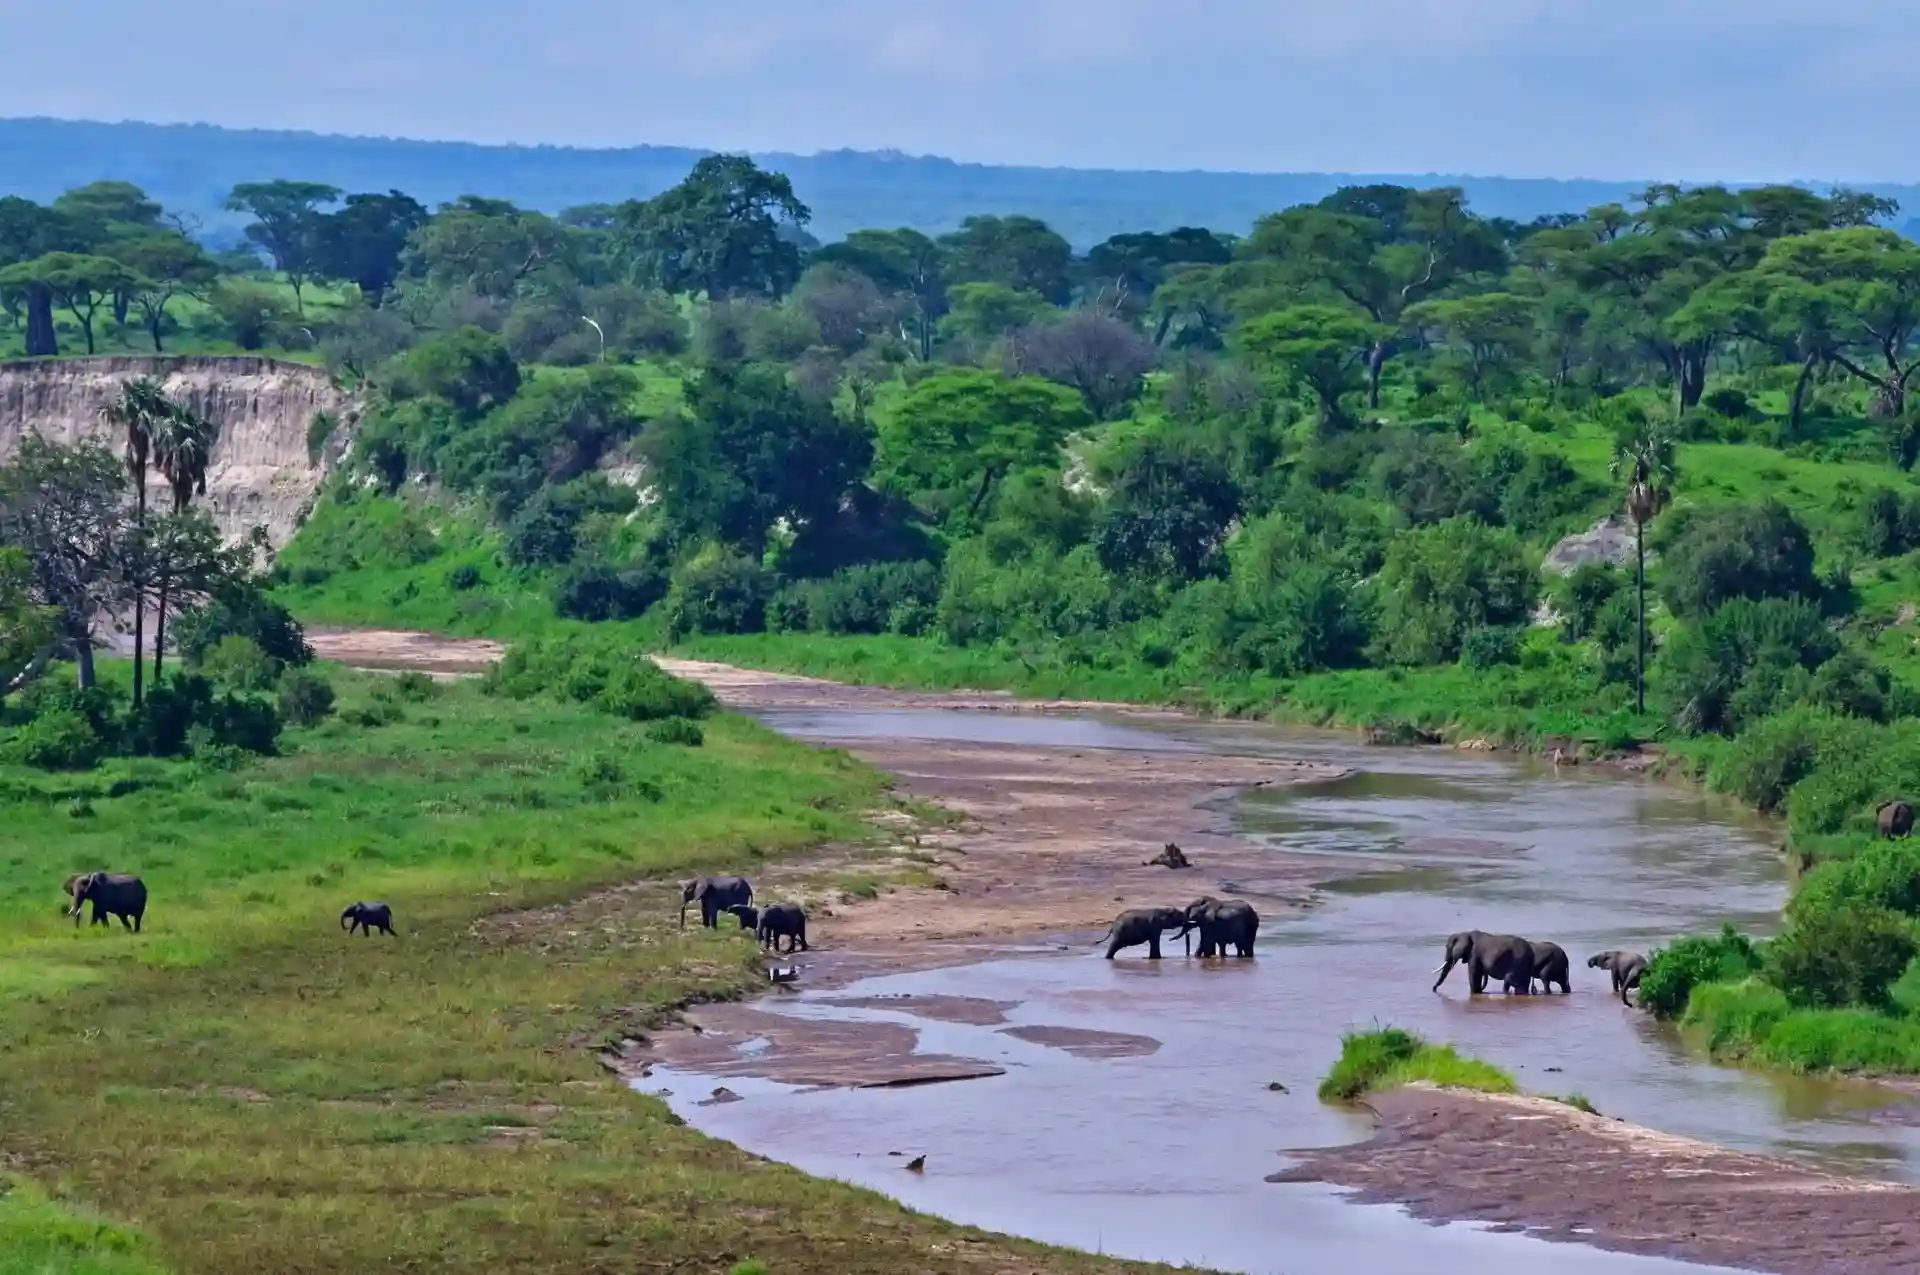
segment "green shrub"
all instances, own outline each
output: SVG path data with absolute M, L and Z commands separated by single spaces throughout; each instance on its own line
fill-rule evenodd
M 1695 988 L 1708 983 L 1738 981 L 1759 971 L 1762 959 L 1753 942 L 1726 924 L 1717 936 L 1688 936 L 1653 952 L 1637 993 L 1637 1004 L 1662 1019 L 1676 1019 L 1687 1011 L 1689 998 Z
M 711 711 L 715 703 L 711 691 L 702 684 L 672 677 L 642 657 L 634 657 L 618 668 L 594 702 L 604 711 L 636 721 L 700 717 Z
M 439 696 L 441 688 L 435 680 L 425 673 L 417 670 L 408 670 L 400 673 L 394 678 L 393 691 L 403 701 L 414 703 L 430 702 Z
M 658 565 L 651 563 L 620 569 L 596 561 L 576 564 L 567 569 L 554 584 L 551 596 L 556 613 L 563 617 L 593 622 L 626 620 L 640 616 L 666 595 L 669 583 L 667 575 Z
M 1742 733 L 1716 760 L 1708 775 L 1711 786 L 1733 795 L 1765 812 L 1782 808 L 1791 792 L 1818 768 L 1822 756 L 1840 734 L 1858 729 L 1858 725 L 1817 710 L 1801 708 L 1761 720 Z
M 254 586 L 240 586 L 223 590 L 204 606 L 183 614 L 169 630 L 185 663 L 197 666 L 222 639 L 235 635 L 252 639 L 268 657 L 287 665 L 303 665 L 311 662 L 314 654 L 306 642 L 302 628 L 285 607 Z
M 1562 617 L 1561 634 L 1567 641 L 1583 641 L 1595 637 L 1605 608 L 1626 589 L 1628 583 L 1623 573 L 1603 561 L 1578 565 L 1560 581 L 1553 594 L 1553 605 Z
M 456 592 L 468 592 L 482 585 L 482 575 L 478 568 L 471 564 L 462 564 L 451 569 L 446 575 L 446 584 L 449 590 Z
M 1915 941 L 1912 922 L 1884 908 L 1852 905 L 1836 907 L 1796 908 L 1791 925 L 1767 947 L 1767 976 L 1796 1007 L 1839 1008 L 1853 1006 L 1884 1010 L 1891 1005 L 1889 990 L 1920 950 Z
M 1768 498 L 1755 505 L 1684 511 L 1676 519 L 1662 567 L 1660 591 L 1673 613 L 1686 618 L 1704 615 L 1735 599 L 1812 598 L 1820 593 L 1814 573 L 1814 550 L 1808 530 L 1787 506 Z
M 98 764 L 107 751 L 106 742 L 85 715 L 71 708 L 55 707 L 36 716 L 15 730 L 0 749 L 0 754 L 7 762 L 45 770 L 74 771 L 90 769 Z
M 788 631 L 810 631 L 837 634 L 877 634 L 900 630 L 900 624 L 923 627 L 938 601 L 941 575 L 932 563 L 916 561 L 899 563 L 873 563 L 847 568 L 826 579 L 794 582 L 771 597 L 767 609 L 768 627 Z
M 312 727 L 333 713 L 336 698 L 334 688 L 327 679 L 309 670 L 291 668 L 282 675 L 278 689 L 278 709 L 283 720 L 297 726 Z
M 1522 634 L 1520 629 L 1509 626 L 1487 626 L 1470 630 L 1462 640 L 1459 661 L 1466 668 L 1487 669 L 1519 663 Z
M 199 661 L 200 671 L 217 684 L 241 691 L 263 691 L 272 687 L 279 678 L 282 666 L 265 652 L 252 638 L 235 633 L 221 638 Z
M 698 724 L 684 717 L 672 717 L 654 722 L 647 732 L 647 738 L 652 742 L 665 745 L 691 747 L 701 747 L 704 743 L 704 732 Z
M 761 632 L 764 628 L 766 607 L 773 590 L 772 574 L 759 563 L 732 553 L 707 553 L 693 559 L 674 573 L 666 602 L 665 622 L 670 635 L 676 639 L 697 634 L 729 634 Z
M 1367 1032 L 1350 1032 L 1342 1036 L 1340 1055 L 1319 1087 L 1318 1096 L 1325 1101 L 1352 1101 L 1371 1091 L 1387 1089 L 1417 1081 L 1494 1093 L 1511 1093 L 1517 1089 L 1511 1077 L 1486 1063 L 1460 1056 L 1449 1046 L 1433 1046 L 1401 1028 L 1389 1027 Z

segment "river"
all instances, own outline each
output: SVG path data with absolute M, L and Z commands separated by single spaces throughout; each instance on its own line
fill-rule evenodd
M 1345 1029 L 1398 1024 L 1510 1069 L 1530 1092 L 1585 1095 L 1601 1112 L 1652 1128 L 1873 1177 L 1920 1180 L 1920 1131 L 1888 1115 L 1904 1098 L 1868 1085 L 1766 1076 L 1708 1065 L 1645 1015 L 1622 1007 L 1584 957 L 1606 947 L 1647 951 L 1673 935 L 1730 921 L 1760 933 L 1773 927 L 1788 887 L 1775 833 L 1718 799 L 1677 787 L 1452 750 L 1364 748 L 1347 735 L 1161 719 L 935 711 L 764 711 L 771 726 L 805 740 L 947 739 L 1049 746 L 1283 756 L 1334 763 L 1357 773 L 1334 783 L 1253 792 L 1234 802 L 1244 837 L 1327 861 L 1322 903 L 1303 912 L 1265 906 L 1257 960 L 1214 963 L 1123 954 L 1116 962 L 1040 940 L 977 965 L 869 978 L 830 999 L 957 995 L 1009 1003 L 1005 1025 L 968 1026 L 875 1007 L 849 1008 L 807 991 L 767 1003 L 784 1015 L 905 1022 L 919 1031 L 918 1049 L 999 1064 L 1001 1077 L 911 1088 L 802 1090 L 729 1077 L 740 1102 L 700 1105 L 712 1081 L 659 1068 L 641 1082 L 699 1129 L 813 1174 L 870 1185 L 918 1209 L 970 1224 L 1107 1254 L 1267 1275 L 1400 1275 L 1471 1261 L 1479 1271 L 1653 1272 L 1707 1269 L 1458 1226 L 1425 1227 L 1390 1207 L 1349 1204 L 1325 1187 L 1266 1183 L 1289 1150 L 1362 1140 L 1370 1123 L 1313 1096 Z M 1472 927 L 1557 940 L 1575 961 L 1572 997 L 1467 997 L 1463 970 L 1437 995 L 1428 990 L 1444 934 Z M 1087 1058 L 1007 1034 L 1007 1024 L 1150 1035 L 1160 1047 L 1140 1056 Z M 1262 904 L 1258 878 L 1232 882 L 1233 893 Z M 925 1154 L 924 1174 L 904 1173 L 902 1157 Z

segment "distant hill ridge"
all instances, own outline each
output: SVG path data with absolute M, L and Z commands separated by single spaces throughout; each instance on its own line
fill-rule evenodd
M 651 145 L 614 149 L 497 145 L 182 125 L 0 118 L 0 193 L 45 201 L 70 188 L 100 179 L 132 180 L 170 208 L 201 216 L 212 239 L 235 234 L 241 219 L 219 211 L 229 188 L 240 182 L 280 178 L 317 179 L 353 192 L 399 188 L 432 205 L 470 193 L 505 198 L 540 211 L 654 195 L 678 182 L 706 149 Z M 1121 231 L 1166 230 L 1187 224 L 1243 233 L 1263 213 L 1320 198 L 1343 185 L 1374 182 L 1462 186 L 1476 212 L 1522 220 L 1629 198 L 1647 182 L 1423 174 L 1258 173 L 1042 168 L 976 164 L 894 151 L 839 150 L 808 155 L 758 153 L 759 163 L 786 172 L 815 214 L 814 234 L 828 241 L 860 227 L 911 226 L 933 234 L 953 229 L 966 215 L 1024 213 L 1042 218 L 1082 249 Z M 1900 200 L 1903 220 L 1920 213 L 1920 184 L 1860 183 L 1859 188 Z

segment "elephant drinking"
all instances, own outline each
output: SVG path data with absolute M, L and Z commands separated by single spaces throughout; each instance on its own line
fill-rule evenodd
M 1638 988 L 1647 968 L 1648 963 L 1645 957 L 1637 953 L 1618 950 L 1608 950 L 1589 957 L 1588 968 L 1608 970 L 1613 992 L 1618 995 L 1622 1003 L 1631 1006 L 1627 993 Z
M 682 902 L 680 910 L 680 927 L 684 928 L 687 904 L 698 901 L 700 907 L 703 928 L 716 928 L 718 915 L 735 907 L 752 903 L 753 891 L 747 879 L 737 876 L 701 876 L 687 882 L 682 886 Z

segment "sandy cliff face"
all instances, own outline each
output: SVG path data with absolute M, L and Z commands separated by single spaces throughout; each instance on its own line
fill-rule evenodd
M 169 394 L 191 407 L 218 428 L 204 506 L 227 536 L 238 536 L 254 525 L 264 525 L 274 546 L 284 546 L 309 508 L 326 473 L 343 453 L 359 408 L 352 396 L 335 387 L 323 369 L 260 357 L 117 357 L 0 363 L 0 460 L 12 458 L 24 434 L 36 433 L 51 442 L 71 444 L 90 437 L 119 448 L 120 442 L 99 420 L 100 411 L 127 378 L 145 375 L 161 377 Z M 309 458 L 309 429 L 317 413 L 328 413 L 336 423 L 318 460 Z M 155 502 L 170 499 L 157 473 L 151 482 Z

